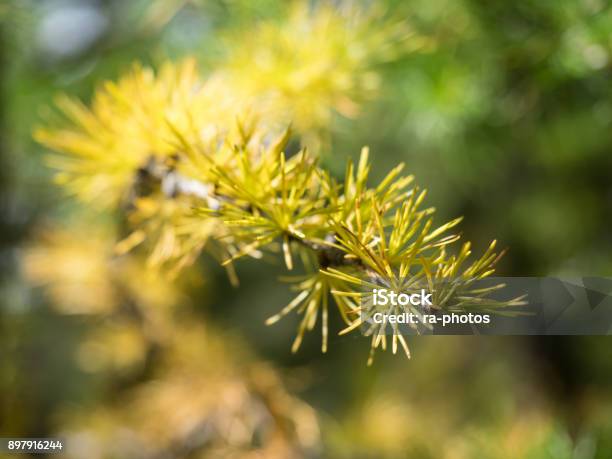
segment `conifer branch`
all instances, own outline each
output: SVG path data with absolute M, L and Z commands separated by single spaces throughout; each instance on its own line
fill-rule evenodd
M 294 136 L 290 128 L 279 134 L 257 116 L 242 115 L 223 125 L 200 123 L 202 109 L 211 105 L 206 86 L 194 94 L 198 79 L 191 62 L 182 68 L 166 70 L 163 82 L 136 74 L 135 81 L 128 80 L 102 94 L 98 105 L 127 119 L 107 130 L 107 113 L 90 113 L 86 107 L 63 98 L 62 107 L 77 124 L 72 130 L 38 131 L 37 139 L 62 153 L 52 159 L 59 171 L 58 179 L 85 202 L 104 198 L 105 206 L 117 202 L 116 196 L 128 196 L 126 211 L 131 233 L 116 246 L 121 255 L 140 245 L 148 247 L 150 267 L 170 266 L 173 276 L 194 262 L 204 250 L 225 266 L 233 283 L 238 284 L 234 263 L 244 256 L 260 258 L 266 251 L 283 259 L 289 272 L 301 269 L 306 273 L 289 280 L 298 295 L 267 323 L 273 323 L 294 310 L 302 316 L 292 350 L 297 352 L 307 331 L 313 330 L 321 316 L 322 352 L 328 349 L 329 299 L 346 325 L 341 334 L 360 329 L 371 338 L 370 364 L 376 348 L 386 349 L 389 333 L 392 352 L 400 348 L 409 356 L 407 345 L 398 327 L 372 326 L 371 319 L 377 309 L 368 298 L 368 291 L 384 286 L 400 291 L 427 287 L 434 295 L 433 312 L 445 312 L 485 307 L 481 293 L 472 290 L 475 281 L 491 275 L 500 256 L 495 250 L 495 240 L 480 258 L 469 264 L 471 249 L 468 242 L 452 253 L 461 236 L 452 232 L 462 220 L 458 218 L 435 227 L 432 207 L 424 207 L 426 192 L 413 185 L 414 176 L 402 175 L 404 164 L 397 165 L 376 185 L 370 185 L 369 149 L 363 148 L 358 163 L 348 162 L 343 180 L 334 178 L 318 164 L 317 156 L 303 150 L 288 158 L 287 145 Z M 121 88 L 145 84 L 149 87 L 137 87 L 144 93 L 148 90 L 167 99 L 161 114 L 146 106 L 126 112 Z M 108 139 L 123 131 L 125 125 L 146 126 L 138 152 L 132 151 L 128 135 L 115 157 L 107 154 Z M 507 302 L 487 301 L 487 312 L 521 304 L 518 299 Z M 145 124 L 141 116 L 153 117 Z M 394 308 L 395 313 L 406 312 L 401 308 Z

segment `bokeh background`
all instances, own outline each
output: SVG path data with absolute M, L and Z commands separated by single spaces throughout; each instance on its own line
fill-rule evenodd
M 292 297 L 279 279 L 283 266 L 249 261 L 239 263 L 240 288 L 232 288 L 222 268 L 205 259 L 174 282 L 144 273 L 136 260 L 104 261 L 109 239 L 104 216 L 83 208 L 52 183 L 52 171 L 44 164 L 45 149 L 32 140 L 32 133 L 59 92 L 69 93 L 87 101 L 101 81 L 119 78 L 136 60 L 155 67 L 167 59 L 196 56 L 204 74 L 263 22 L 283 27 L 291 6 L 282 0 L 6 0 L 0 3 L 0 216 L 0 235 L 0 436 L 41 437 L 64 434 L 74 447 L 69 457 L 108 458 L 288 457 L 535 458 L 612 458 L 612 341 L 607 337 L 423 337 L 411 339 L 412 359 L 380 354 L 373 367 L 366 367 L 368 341 L 359 337 L 331 338 L 329 353 L 322 355 L 318 335 L 308 336 L 298 354 L 289 352 L 297 318 L 267 328 L 263 322 Z M 382 84 L 351 117 L 336 114 L 320 147 L 322 164 L 341 178 L 347 159 L 356 157 L 362 145 L 370 145 L 375 177 L 404 160 L 438 210 L 440 221 L 464 214 L 463 235 L 481 250 L 494 237 L 510 249 L 498 268 L 499 276 L 609 276 L 612 270 L 612 7 L 600 0 L 535 1 L 419 0 L 404 2 L 386 0 L 375 5 L 409 31 L 401 51 L 375 68 Z M 371 22 L 372 35 L 381 24 Z

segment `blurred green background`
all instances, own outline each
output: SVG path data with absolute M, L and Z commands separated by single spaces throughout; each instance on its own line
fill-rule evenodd
M 368 343 L 358 337 L 332 337 L 327 355 L 321 355 L 319 336 L 309 336 L 296 356 L 289 349 L 297 321 L 296 317 L 268 329 L 263 322 L 289 300 L 291 294 L 277 278 L 283 267 L 246 261 L 239 264 L 240 288 L 232 289 L 222 269 L 205 260 L 186 288 L 188 321 L 200 322 L 224 335 L 237 368 L 245 361 L 262 362 L 282 383 L 281 405 L 295 399 L 316 413 L 316 434 L 308 441 L 296 440 L 295 451 L 266 449 L 251 438 L 230 454 L 222 449 L 137 453 L 111 450 L 108 429 L 126 424 L 135 432 L 155 432 L 119 409 L 144 387 L 165 377 L 154 362 L 120 364 L 115 368 L 83 368 L 79 361 L 84 343 L 111 319 L 57 314 L 48 295 L 24 280 L 21 251 L 48 221 L 65 221 L 77 205 L 51 183 L 52 172 L 43 163 L 43 148 L 33 142 L 31 132 L 57 93 L 64 92 L 89 100 L 96 85 L 123 74 L 135 60 L 155 66 L 164 60 L 196 55 L 204 72 L 223 56 L 226 35 L 247 33 L 259 21 L 283 21 L 288 6 L 282 0 L 133 0 L 11 0 L 0 3 L 0 150 L 1 279 L 0 340 L 0 436 L 44 437 L 88 426 L 87 457 L 314 457 L 515 458 L 612 458 L 612 341 L 607 337 L 424 337 L 411 339 L 412 360 L 380 354 L 372 368 L 365 368 Z M 382 87 L 354 119 L 334 118 L 330 139 L 321 152 L 323 165 L 341 177 L 347 160 L 369 144 L 376 178 L 401 161 L 429 192 L 429 202 L 438 208 L 440 221 L 464 214 L 463 235 L 482 250 L 493 237 L 510 249 L 497 270 L 502 276 L 609 276 L 612 269 L 612 7 L 600 0 L 535 1 L 419 0 L 403 2 L 380 2 L 391 17 L 400 18 L 425 45 L 379 67 Z M 188 407 L 193 393 L 216 392 L 205 370 L 189 369 L 203 377 L 193 392 L 175 391 Z M 188 359 L 223 360 L 214 346 L 196 349 Z M 160 410 L 156 421 L 167 431 L 174 429 Z M 249 355 L 236 358 L 231 348 L 235 343 Z M 282 415 L 300 425 L 299 416 L 289 409 Z M 102 409 L 108 424 L 92 421 Z M 183 374 L 179 364 L 163 369 Z

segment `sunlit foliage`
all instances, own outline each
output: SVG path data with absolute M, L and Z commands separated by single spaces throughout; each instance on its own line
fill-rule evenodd
M 368 289 L 385 286 L 397 291 L 426 286 L 434 293 L 436 311 L 451 311 L 477 307 L 488 311 L 518 303 L 481 303 L 476 292 L 470 297 L 469 284 L 493 273 L 498 256 L 493 252 L 495 243 L 480 258 L 463 268 L 471 249 L 466 243 L 455 256 L 447 253 L 460 236 L 449 232 L 460 222 L 460 218 L 436 227 L 433 222 L 433 208 L 421 208 L 426 193 L 412 185 L 413 176 L 402 176 L 403 164 L 395 168 L 375 187 L 368 183 L 369 170 L 368 149 L 364 148 L 357 166 L 349 162 L 342 183 L 319 167 L 317 158 L 304 149 L 293 155 L 286 154 L 291 135 L 289 128 L 277 136 L 261 127 L 260 119 L 251 113 L 237 114 L 237 119 L 223 123 L 224 105 L 220 104 L 220 118 L 202 116 L 215 110 L 207 82 L 199 83 L 191 60 L 176 67 L 168 62 L 157 78 L 151 70 L 138 68 L 118 85 L 108 82 L 95 99 L 93 112 L 73 102 L 63 107 L 73 117 L 73 128 L 40 131 L 37 138 L 64 155 L 55 163 L 66 186 L 81 198 L 97 203 L 95 190 L 117 203 L 119 196 L 127 197 L 124 205 L 133 231 L 115 247 L 119 255 L 148 240 L 150 247 L 149 265 L 158 267 L 172 262 L 174 273 L 193 262 L 202 250 L 207 250 L 228 267 L 232 281 L 237 282 L 232 262 L 244 256 L 258 257 L 279 247 L 288 270 L 294 269 L 295 259 L 305 260 L 306 277 L 296 284 L 297 296 L 279 315 L 269 319 L 269 324 L 295 309 L 303 316 L 292 350 L 297 351 L 307 330 L 312 330 L 321 315 L 323 352 L 327 350 L 330 295 L 347 326 L 343 334 L 366 325 L 377 310 L 367 301 Z M 398 327 L 384 325 L 365 327 L 365 334 L 371 336 L 371 364 L 375 348 L 387 348 L 387 331 L 392 334 L 391 347 L 394 353 L 400 345 L 409 356 L 408 346 Z M 122 116 L 121 122 L 102 132 L 117 110 Z M 127 104 L 128 96 L 143 101 L 142 106 Z M 132 144 L 125 145 L 122 135 Z
M 363 102 L 372 99 L 379 89 L 381 82 L 379 71 L 381 65 L 408 51 L 424 46 L 423 41 L 415 36 L 405 23 L 390 19 L 373 6 L 367 11 L 350 2 L 341 2 L 338 7 L 325 2 L 303 3 L 294 2 L 284 22 L 271 20 L 259 22 L 246 41 L 242 34 L 228 38 L 228 53 L 221 63 L 219 71 L 244 97 L 255 98 L 266 112 L 268 121 L 291 122 L 310 146 L 317 145 L 324 133 L 328 132 L 335 112 L 351 119 L 357 115 Z

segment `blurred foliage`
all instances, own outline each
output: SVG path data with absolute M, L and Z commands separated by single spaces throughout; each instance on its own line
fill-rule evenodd
M 268 457 L 296 456 L 317 446 L 319 434 L 316 418 L 311 408 L 288 394 L 273 369 L 251 358 L 236 338 L 209 330 L 202 324 L 202 318 L 190 316 L 188 300 L 180 295 L 179 285 L 165 282 L 132 258 L 109 259 L 112 249 L 112 239 L 82 231 L 83 240 L 74 240 L 79 234 L 73 226 L 68 234 L 65 230 L 46 230 L 43 241 L 26 249 L 24 260 L 25 271 L 33 281 L 50 285 L 47 291 L 62 313 L 92 315 L 102 320 L 83 337 L 76 350 L 76 362 L 83 372 L 104 376 L 122 387 L 121 394 L 101 406 L 80 408 L 66 407 L 56 414 L 64 426 L 61 434 L 71 445 L 67 452 L 68 457 L 114 457 L 118 456 L 153 457 L 225 457 L 260 453 Z
M 233 291 L 223 272 L 208 265 L 179 284 L 135 274 L 143 260 L 110 254 L 118 223 L 114 215 L 84 219 L 79 208 L 52 185 L 51 174 L 31 136 L 33 128 L 48 118 L 56 94 L 66 92 L 88 103 L 96 87 L 129 71 L 134 61 L 159 68 L 163 61 L 195 54 L 203 72 L 220 67 L 234 48 L 243 49 L 228 71 L 252 58 L 251 50 L 266 53 L 268 30 L 277 26 L 287 41 L 270 44 L 269 54 L 282 65 L 309 41 L 287 28 L 307 7 L 276 0 L 140 0 L 58 1 L 10 0 L 0 5 L 1 39 L 0 147 L 3 153 L 0 174 L 2 224 L 0 342 L 0 431 L 3 436 L 73 435 L 89 457 L 116 457 L 118 450 L 126 457 L 151 457 L 151 451 L 173 457 L 189 457 L 190 432 L 210 440 L 190 457 L 443 457 L 612 458 L 612 352 L 607 338 L 520 338 L 439 337 L 415 339 L 410 363 L 381 356 L 372 369 L 362 365 L 361 339 L 334 341 L 324 359 L 315 340 L 304 341 L 300 355 L 289 356 L 285 345 L 296 323 L 269 330 L 262 324 L 291 293 L 276 287 L 278 269 L 247 262 L 240 268 L 241 288 Z M 612 159 L 611 6 L 598 0 L 555 2 L 383 1 L 371 13 L 383 16 L 390 29 L 370 23 L 359 36 L 373 35 L 369 54 L 376 63 L 377 84 L 349 99 L 331 97 L 333 109 L 300 129 L 326 128 L 307 142 L 321 152 L 323 165 L 340 178 L 348 157 L 365 145 L 371 146 L 374 181 L 402 160 L 428 190 L 442 220 L 464 215 L 463 234 L 483 251 L 491 234 L 510 249 L 498 268 L 506 275 L 607 275 L 611 270 Z M 338 40 L 315 38 L 322 60 L 342 60 L 344 11 L 327 17 Z M 406 34 L 398 55 L 375 54 L 384 30 Z M 344 84 L 344 72 L 337 72 L 341 89 L 369 86 L 369 77 Z M 261 91 L 268 79 L 251 79 L 245 70 L 245 90 Z M 127 125 L 126 143 L 140 138 Z M 317 67 L 314 81 L 328 81 Z

